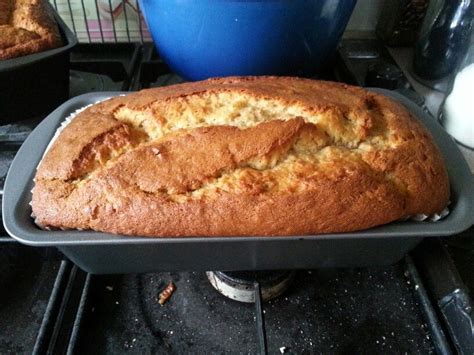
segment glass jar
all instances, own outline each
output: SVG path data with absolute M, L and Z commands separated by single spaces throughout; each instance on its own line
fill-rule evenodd
M 474 0 L 431 0 L 425 17 L 415 49 L 413 66 L 414 72 L 419 78 L 426 80 L 439 80 L 446 77 L 455 71 L 462 59 L 469 44 L 472 22 L 472 18 L 474 11 Z
M 468 50 L 461 64 L 457 70 L 449 94 L 447 95 L 441 110 L 440 117 L 441 124 L 445 127 L 446 131 L 459 143 L 469 148 L 474 149 L 474 30 L 471 29 L 471 36 Z

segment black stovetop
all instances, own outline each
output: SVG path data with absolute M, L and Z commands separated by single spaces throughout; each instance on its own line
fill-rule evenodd
M 279 298 L 256 305 L 239 303 L 225 298 L 211 287 L 204 273 L 194 272 L 91 276 L 80 270 L 53 248 L 35 248 L 20 245 L 9 238 L 4 230 L 0 234 L 0 353 L 194 353 L 226 352 L 249 353 L 264 352 L 266 346 L 268 353 L 450 353 L 457 349 L 472 354 L 474 344 L 469 292 L 465 284 L 474 287 L 474 280 L 470 271 L 474 248 L 471 229 L 462 236 L 444 240 L 423 241 L 409 256 L 393 266 L 353 269 L 299 270 L 290 288 Z M 80 45 L 72 52 L 71 97 L 90 91 L 138 90 L 142 88 L 174 84 L 182 81 L 159 58 L 150 45 L 122 44 L 118 45 Z M 343 41 L 339 51 L 320 78 L 347 82 L 352 84 L 384 87 L 400 91 L 421 105 L 424 101 L 411 88 L 384 47 L 375 41 Z M 43 117 L 39 117 L 0 127 L 0 183 L 2 187 L 9 164 L 24 139 Z M 171 280 L 178 288 L 163 307 L 158 302 L 158 295 Z
M 77 338 L 76 349 L 78 353 L 120 353 L 127 350 L 138 353 L 221 353 L 231 350 L 244 353 L 255 353 L 259 351 L 258 337 L 254 325 L 255 310 L 253 305 L 240 303 L 226 298 L 210 287 L 204 273 L 196 272 L 162 273 L 134 275 L 102 276 L 94 278 L 90 290 L 91 299 L 79 322 L 82 330 Z M 413 281 L 404 274 L 406 270 L 404 262 L 394 266 L 370 269 L 325 270 L 299 271 L 290 289 L 278 298 L 263 304 L 268 352 L 275 355 L 281 347 L 292 353 L 299 353 L 315 351 L 323 353 L 382 353 L 391 351 L 429 353 L 435 349 L 425 317 L 413 290 Z M 159 305 L 156 299 L 160 289 L 167 280 L 172 280 L 178 288 L 170 301 L 163 306 Z

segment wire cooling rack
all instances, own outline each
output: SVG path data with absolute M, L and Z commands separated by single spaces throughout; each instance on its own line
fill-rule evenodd
M 148 31 L 137 0 L 50 0 L 51 3 L 68 26 L 76 35 L 80 43 L 104 43 L 137 42 L 142 43 L 152 41 Z

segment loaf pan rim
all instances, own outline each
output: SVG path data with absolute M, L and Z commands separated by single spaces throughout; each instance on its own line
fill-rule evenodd
M 159 238 L 126 236 L 100 232 L 68 230 L 45 231 L 36 227 L 31 216 L 26 226 L 19 218 L 18 214 L 30 209 L 28 205 L 33 176 L 44 149 L 54 134 L 60 123 L 72 112 L 87 105 L 109 97 L 130 94 L 126 92 L 99 92 L 80 95 L 65 102 L 40 123 L 23 144 L 13 161 L 6 180 L 2 205 L 5 228 L 10 235 L 21 243 L 34 246 L 73 246 L 98 245 L 184 243 L 221 243 L 269 241 L 273 242 L 294 240 L 315 241 L 323 239 L 342 239 L 404 237 L 432 237 L 447 236 L 459 233 L 469 228 L 474 222 L 469 214 L 474 208 L 474 186 L 471 172 L 462 154 L 454 141 L 443 129 L 435 119 L 424 112 L 415 104 L 398 93 L 381 89 L 369 89 L 400 102 L 424 124 L 432 134 L 441 151 L 450 175 L 451 184 L 458 196 L 449 216 L 438 222 L 395 222 L 358 232 L 297 236 L 271 236 L 197 237 L 167 237 Z

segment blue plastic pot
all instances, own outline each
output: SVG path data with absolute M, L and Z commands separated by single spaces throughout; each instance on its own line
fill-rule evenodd
M 150 31 L 161 57 L 177 73 L 187 80 L 198 80 L 215 76 L 276 74 L 310 75 L 316 73 L 335 50 L 357 0 L 188 0 L 140 0 L 140 4 Z

